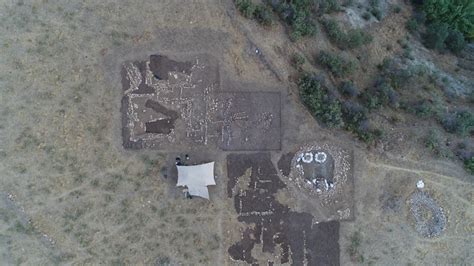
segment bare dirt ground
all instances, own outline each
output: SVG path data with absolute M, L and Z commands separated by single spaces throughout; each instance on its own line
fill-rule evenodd
M 147 60 L 153 54 L 193 54 L 208 53 L 218 59 L 222 71 L 221 82 L 240 81 L 250 92 L 256 82 L 281 93 L 281 152 L 270 158 L 276 167 L 281 155 L 292 152 L 306 142 L 332 142 L 354 151 L 354 220 L 340 222 L 339 239 L 340 258 L 334 261 L 344 265 L 358 263 L 348 254 L 354 243 L 351 238 L 355 232 L 360 232 L 361 240 L 356 252 L 364 257 L 363 264 L 468 264 L 473 260 L 473 182 L 459 164 L 432 159 L 415 144 L 416 133 L 399 129 L 393 133 L 392 149 L 373 149 L 369 151 L 345 132 L 321 128 L 299 102 L 294 86 L 290 82 L 294 73 L 287 63 L 295 50 L 313 51 L 330 46 L 324 37 L 292 45 L 279 23 L 268 31 L 237 15 L 231 1 L 120 1 L 84 1 L 80 2 L 40 0 L 34 1 L 2 1 L 0 11 L 0 151 L 0 260 L 5 264 L 145 264 L 224 265 L 237 263 L 229 258 L 228 250 L 241 236 L 247 225 L 240 222 L 232 199 L 227 196 L 226 153 L 199 152 L 191 155 L 198 160 L 216 160 L 217 186 L 210 189 L 211 202 L 198 199 L 185 200 L 175 185 L 173 166 L 175 154 L 163 154 L 153 150 L 127 150 L 122 147 L 122 124 L 120 108 L 123 94 L 120 74 L 123 62 Z M 448 225 L 439 237 L 425 238 L 417 234 L 410 215 L 409 200 L 418 179 L 424 179 L 427 193 L 444 209 Z M 270 260 L 267 253 L 259 253 L 264 248 L 256 242 L 253 256 L 265 261 Z M 371 30 L 377 31 L 377 24 L 371 24 Z M 254 53 L 257 46 L 262 53 Z

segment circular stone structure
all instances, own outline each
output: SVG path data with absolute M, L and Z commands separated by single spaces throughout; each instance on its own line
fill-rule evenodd
M 335 194 L 341 184 L 345 183 L 347 179 L 347 173 L 350 168 L 349 155 L 343 150 L 335 146 L 325 144 L 321 145 L 315 144 L 309 144 L 300 148 L 295 154 L 291 162 L 291 168 L 289 178 L 290 181 L 296 183 L 297 186 L 312 194 L 330 196 Z
M 327 154 L 324 152 L 317 152 L 316 154 L 315 152 L 314 158 L 315 162 L 320 163 L 324 163 L 327 159 Z
M 425 192 L 419 191 L 415 191 L 411 196 L 409 200 L 410 212 L 411 217 L 414 221 L 414 225 L 415 229 L 421 236 L 429 238 L 439 236 L 445 230 L 447 223 L 447 219 L 445 214 L 442 208 L 438 204 L 430 195 Z

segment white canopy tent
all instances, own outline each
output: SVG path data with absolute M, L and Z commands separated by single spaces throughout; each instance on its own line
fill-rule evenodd
M 187 166 L 181 165 L 177 165 L 178 173 L 178 177 L 177 186 L 187 186 L 190 194 L 194 196 L 198 196 L 204 198 L 209 199 L 208 185 L 216 185 L 214 177 L 214 162 L 204 164 Z

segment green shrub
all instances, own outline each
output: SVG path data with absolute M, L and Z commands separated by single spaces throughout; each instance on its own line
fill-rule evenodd
M 391 85 L 395 89 L 399 89 L 410 83 L 411 78 L 418 72 L 415 68 L 405 68 L 391 59 L 384 59 L 383 63 L 377 66 L 381 72 L 383 79 Z
M 377 84 L 376 89 L 376 93 L 380 100 L 382 105 L 388 105 L 392 107 L 398 108 L 399 104 L 399 98 L 398 94 L 393 88 L 390 83 L 384 80 L 383 80 Z
M 406 28 L 410 33 L 414 33 L 418 31 L 419 27 L 418 21 L 414 18 L 412 18 L 408 20 L 406 24 Z
M 345 129 L 353 133 L 362 141 L 367 143 L 371 143 L 381 137 L 384 133 L 379 129 L 373 129 L 369 126 L 368 115 L 368 110 L 356 103 L 349 101 L 344 103 L 342 110 Z
M 257 21 L 260 24 L 266 26 L 270 26 L 272 23 L 272 15 L 271 10 L 265 5 L 261 4 L 256 6 L 254 12 L 253 11 L 253 16 Z
M 456 30 L 464 34 L 467 39 L 474 39 L 474 1 L 470 0 L 424 0 L 422 3 L 421 8 L 426 14 L 427 21 L 430 23 L 444 23 L 448 25 L 450 29 Z
M 426 33 L 424 37 L 424 42 L 426 47 L 432 49 L 440 50 L 441 51 L 445 49 L 445 43 L 447 38 L 449 34 L 448 28 L 448 24 L 444 23 L 435 23 L 427 25 L 427 29 Z
M 381 20 L 382 16 L 382 14 L 380 10 L 380 7 L 379 0 L 369 0 L 370 9 L 370 13 L 379 20 Z
M 381 9 L 376 8 L 372 8 L 370 11 L 371 14 L 380 21 L 382 18 L 382 14 L 380 10 Z
M 305 62 L 306 61 L 304 56 L 303 55 L 299 53 L 295 53 L 293 56 L 292 61 L 292 63 L 297 69 L 301 69 Z
M 434 114 L 434 110 L 432 105 L 429 101 L 425 100 L 422 100 L 415 103 L 413 110 L 416 115 L 422 118 L 428 118 L 433 116 Z
M 354 0 L 344 0 L 341 5 L 344 7 L 349 7 L 353 6 L 354 2 Z
M 351 49 L 356 48 L 369 43 L 373 40 L 372 36 L 361 29 L 350 29 L 347 34 L 347 47 Z
M 367 21 L 368 20 L 370 20 L 371 16 L 371 14 L 367 12 L 365 12 L 362 14 L 362 18 Z
M 303 102 L 312 114 L 321 122 L 325 125 L 329 127 L 338 127 L 342 125 L 342 117 L 341 104 L 335 97 L 331 97 L 327 89 L 322 86 L 321 85 L 319 80 L 313 76 L 309 75 L 305 75 L 300 79 L 299 84 L 300 95 Z
M 347 97 L 353 97 L 357 96 L 359 92 L 357 88 L 353 83 L 352 81 L 343 81 L 339 87 L 341 94 Z
M 370 89 L 366 89 L 361 95 L 361 99 L 363 104 L 370 110 L 378 109 L 382 106 L 386 106 L 389 105 L 396 108 L 398 107 L 399 103 L 398 95 L 389 83 L 385 81 L 381 81 L 376 84 L 376 86 Z
M 449 34 L 446 40 L 446 45 L 448 49 L 452 52 L 456 54 L 462 51 L 464 48 L 466 44 L 464 37 L 462 33 L 456 30 L 451 30 L 450 29 Z
M 317 61 L 323 66 L 329 70 L 334 76 L 339 77 L 344 77 L 351 74 L 356 68 L 356 66 L 354 62 L 350 60 L 346 59 L 345 59 L 340 56 L 323 51 L 321 51 L 317 57 Z
M 356 103 L 349 102 L 345 102 L 342 109 L 344 121 L 345 123 L 346 129 L 353 132 L 357 132 L 360 128 L 363 123 L 367 122 L 368 110 Z
M 251 0 L 235 0 L 235 4 L 237 8 L 244 17 L 248 18 L 252 18 L 256 7 L 255 6 L 252 2 Z
M 472 157 L 469 159 L 464 160 L 464 164 L 465 168 L 469 174 L 474 175 L 474 157 Z
M 295 17 L 292 21 L 291 23 L 292 29 L 293 30 L 292 35 L 293 39 L 298 40 L 300 37 L 311 36 L 315 35 L 317 31 L 316 25 L 314 23 L 309 17 L 310 16 L 306 14 L 307 12 L 305 11 L 298 11 L 297 15 Z
M 339 44 L 345 41 L 345 34 L 334 19 L 325 19 L 321 21 L 321 22 L 328 36 L 331 41 L 337 44 Z
M 360 253 L 359 249 L 362 242 L 362 237 L 360 232 L 358 231 L 356 231 L 351 235 L 350 240 L 350 244 L 347 250 L 351 258 L 354 262 L 360 260 L 359 257 L 363 257 Z
M 327 14 L 341 11 L 342 9 L 338 2 L 335 0 L 321 0 L 319 6 L 319 12 L 321 13 L 325 13 Z
M 462 136 L 470 134 L 474 131 L 474 115 L 470 112 L 466 110 L 459 110 L 450 113 L 444 114 L 440 119 L 442 125 L 447 132 L 454 133 L 458 134 Z
M 368 89 L 366 89 L 360 96 L 363 103 L 368 110 L 373 110 L 379 108 L 382 104 L 378 96 Z
M 398 14 L 399 13 L 401 12 L 401 7 L 397 5 L 393 7 L 393 11 Z
M 295 41 L 303 37 L 307 36 L 311 36 L 317 33 L 317 28 L 311 16 L 313 14 L 311 13 L 315 8 L 315 2 L 310 0 L 295 0 L 291 1 L 281 0 L 272 0 L 272 6 L 275 12 L 278 13 L 282 20 L 286 23 L 291 27 L 291 31 L 290 35 L 291 39 Z
M 332 19 L 326 19 L 321 21 L 322 24 L 330 40 L 337 45 L 340 49 L 351 49 L 356 48 L 369 43 L 372 41 L 372 36 L 360 29 L 351 29 L 346 33 L 342 30 L 336 21 Z

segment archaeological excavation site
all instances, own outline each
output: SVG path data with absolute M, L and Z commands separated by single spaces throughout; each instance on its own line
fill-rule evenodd
M 317 0 L 89 1 L 13 0 L 2 3 L 0 41 L 0 265 L 472 265 L 473 258 L 474 91 L 474 5 L 469 1 L 447 0 Z

